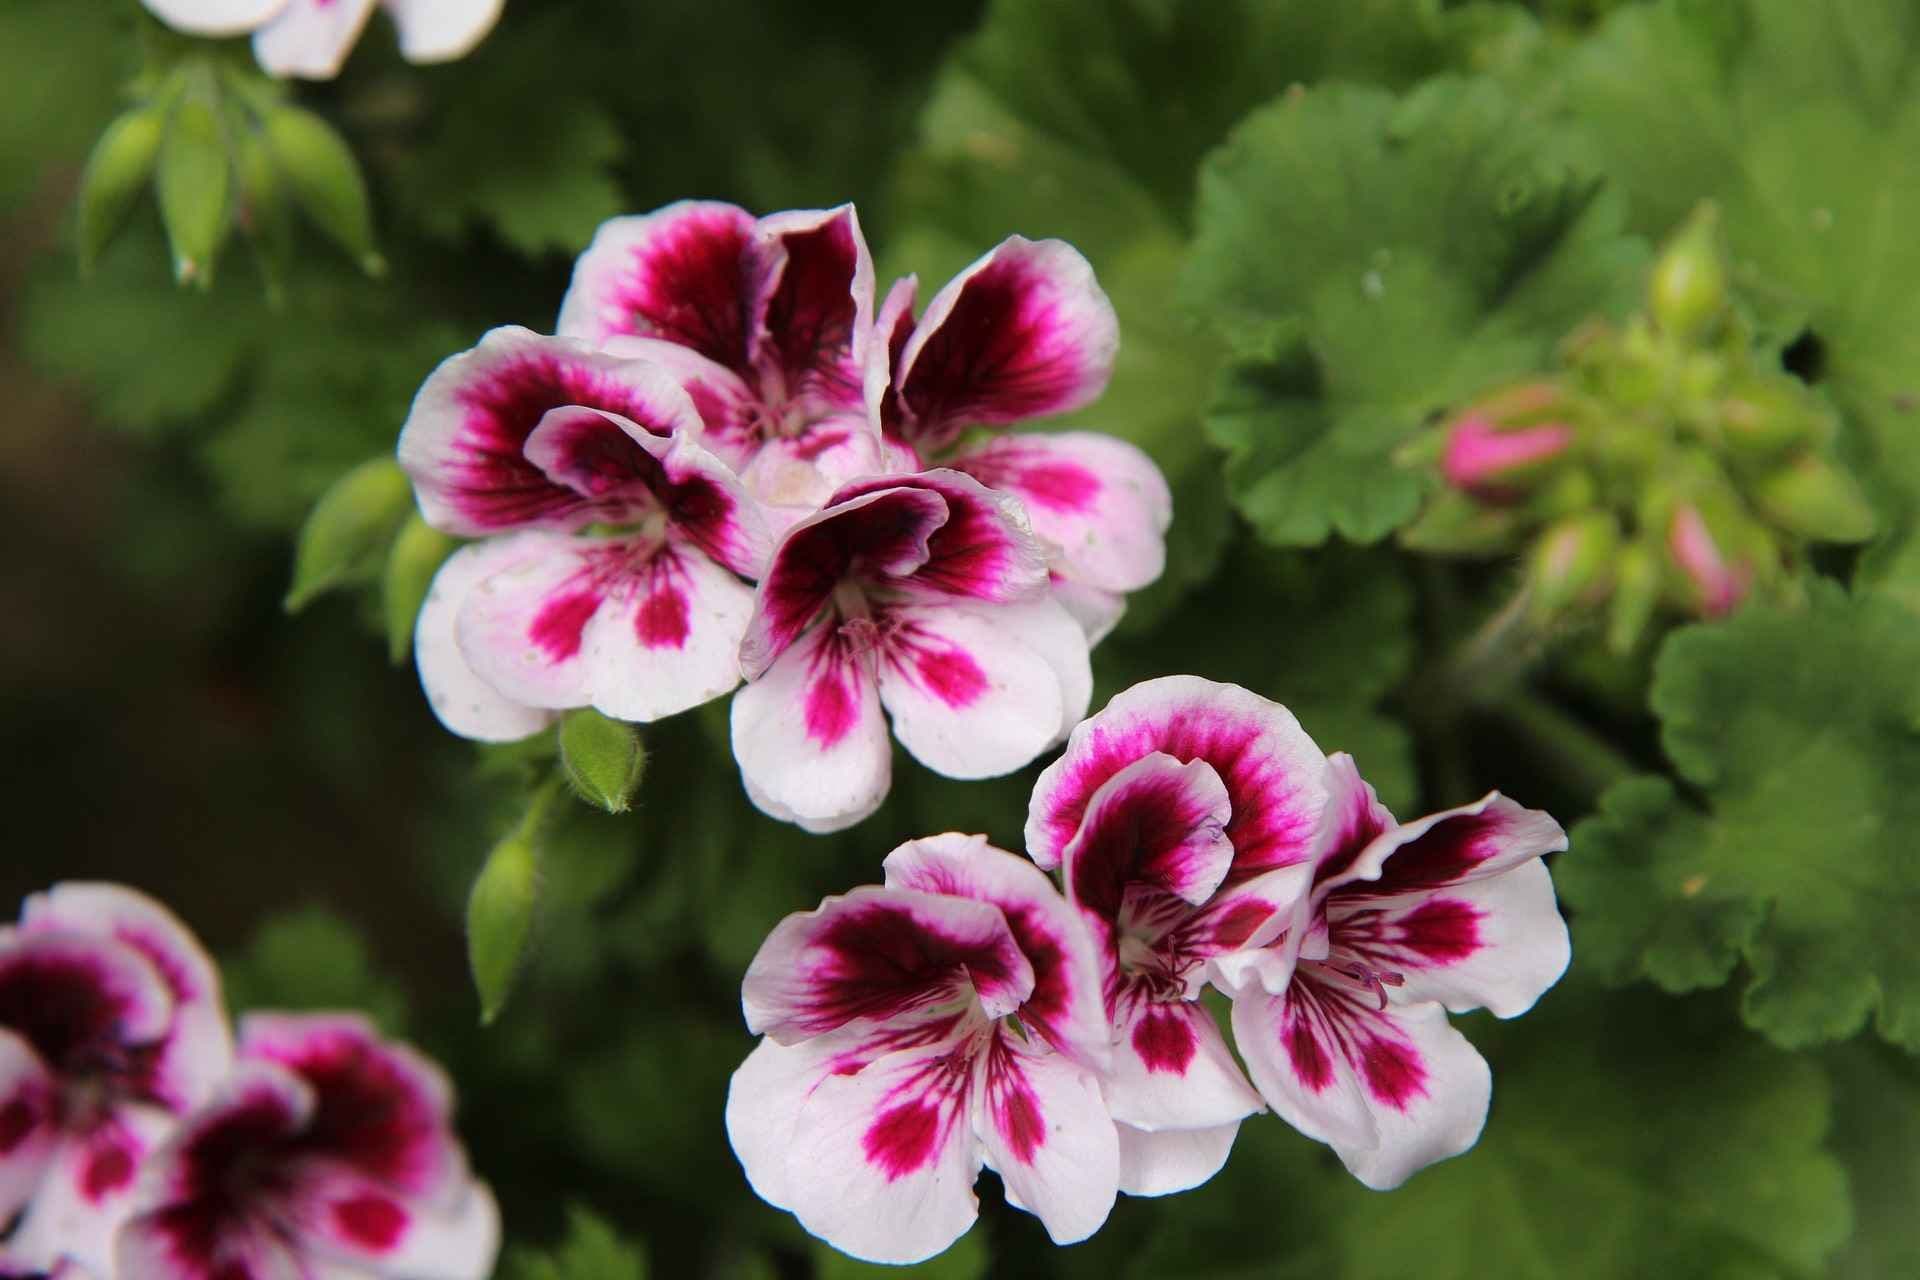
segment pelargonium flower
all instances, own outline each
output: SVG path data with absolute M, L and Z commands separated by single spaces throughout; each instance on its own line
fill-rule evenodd
M 447 728 L 487 742 L 518 739 L 542 729 L 559 709 L 591 705 L 619 719 L 651 722 L 730 691 L 741 679 L 736 654 L 752 610 L 752 591 L 735 575 L 757 576 L 770 543 L 761 514 L 730 469 L 705 447 L 701 421 L 684 390 L 658 365 L 604 353 L 577 341 L 503 327 L 440 366 L 420 389 L 401 435 L 398 451 L 428 523 L 448 533 L 483 539 L 453 555 L 439 571 L 416 625 L 416 658 L 429 701 Z
M 63 1258 L 104 1276 L 110 1273 L 111 1235 L 129 1211 L 140 1167 L 186 1112 L 206 1099 L 231 1066 L 232 1052 L 217 972 L 191 933 L 164 907 L 131 889 L 99 883 L 66 883 L 26 899 L 18 925 L 0 932 L 0 1223 L 19 1218 L 0 1246 L 0 1265 L 24 1271 L 52 1271 Z
M 845 1253 L 880 1262 L 917 1262 L 944 1249 L 968 1229 L 978 1213 L 972 1187 L 983 1164 L 1000 1173 L 1009 1202 L 1036 1214 L 1057 1243 L 1083 1239 L 1105 1222 L 1114 1198 L 1121 1154 L 1096 1073 L 1106 1064 L 1107 1035 L 1093 955 L 1085 927 L 1041 872 L 981 837 L 949 834 L 903 844 L 885 859 L 885 886 L 861 888 L 781 921 L 755 957 L 742 986 L 747 1025 L 764 1038 L 731 1080 L 726 1116 L 729 1138 L 756 1192 Z
M 733 746 L 749 796 L 761 810 L 812 831 L 834 831 L 859 821 L 877 809 L 891 784 L 891 751 L 883 705 L 901 742 L 917 759 L 950 778 L 980 778 L 1011 772 L 1062 738 L 1085 711 L 1092 690 L 1087 637 L 1069 613 L 1049 595 L 1046 562 L 1018 501 L 953 470 L 862 479 L 839 490 L 825 509 L 797 523 L 780 543 L 756 594 L 754 612 L 738 657 L 749 683 L 734 698 L 731 721 Z
M 1106 390 L 1118 344 L 1118 320 L 1087 259 L 1062 240 L 1031 241 L 1014 235 L 976 261 L 935 295 L 917 324 L 912 313 L 918 282 L 909 276 L 892 287 L 876 321 L 888 375 L 880 412 L 887 439 L 923 463 L 965 471 L 990 487 L 1020 496 L 1048 555 L 1057 593 L 1097 641 L 1119 619 L 1126 594 L 1151 584 L 1165 568 L 1164 535 L 1171 519 L 1171 497 L 1160 471 L 1140 449 L 1113 437 L 1086 431 L 990 437 L 956 448 L 971 427 L 995 428 L 1082 408 Z
M 402 55 L 413 63 L 439 63 L 464 57 L 489 33 L 498 20 L 505 0 L 142 0 L 148 9 L 171 27 L 193 35 L 232 36 L 252 33 L 255 58 L 270 75 L 329 80 L 338 74 L 376 6 L 386 9 L 396 25 Z
M 1330 758 L 1331 797 L 1314 858 L 1314 879 L 1285 935 L 1241 970 L 1231 1018 L 1243 1059 L 1269 1105 L 1302 1133 L 1330 1144 L 1350 1171 L 1372 1188 L 1391 1189 L 1421 1168 L 1471 1148 L 1485 1124 L 1491 1089 L 1488 1065 L 1445 1015 L 1484 1007 L 1502 1018 L 1524 1013 L 1563 974 L 1570 960 L 1569 938 L 1542 855 L 1567 848 L 1564 830 L 1549 816 L 1492 793 L 1477 802 L 1400 825 L 1361 778 L 1350 756 Z
M 734 468 L 781 528 L 823 505 L 833 490 L 846 480 L 891 469 L 878 432 L 879 369 L 874 358 L 874 278 L 870 256 L 852 205 L 829 210 L 787 211 L 760 218 L 720 202 L 682 201 L 645 215 L 616 218 L 603 225 L 577 264 L 558 319 L 558 332 L 623 355 L 644 357 L 667 368 L 689 392 L 706 426 L 708 447 Z
M 1064 754 L 1043 772 L 1033 792 L 1026 834 L 1028 853 L 1042 868 L 1061 868 L 1069 898 L 1093 926 L 1114 1047 L 1105 1089 L 1114 1116 L 1122 1125 L 1122 1190 L 1158 1195 L 1198 1185 L 1222 1167 L 1239 1125 L 1262 1105 L 1237 1068 L 1213 1018 L 1196 998 L 1221 964 L 1263 946 L 1288 925 L 1307 882 L 1315 835 L 1328 797 L 1324 755 L 1285 708 L 1243 689 L 1190 676 L 1171 676 L 1134 685 L 1073 731 Z
M 192 1115 L 156 1157 L 141 1181 L 135 1214 L 121 1230 L 115 1251 L 119 1275 L 150 1280 L 235 1280 L 239 1277 L 354 1276 L 377 1280 L 485 1280 L 500 1245 L 498 1213 L 490 1192 L 472 1177 L 450 1123 L 452 1088 L 438 1068 L 404 1046 L 383 1041 L 360 1017 L 343 1015 L 253 1015 L 241 1023 L 239 1063 L 213 1100 Z

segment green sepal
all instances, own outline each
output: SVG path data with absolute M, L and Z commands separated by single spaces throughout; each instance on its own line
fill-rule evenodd
M 1872 537 L 1877 527 L 1873 509 L 1864 492 L 1849 473 L 1831 461 L 1809 454 L 1782 466 L 1759 479 L 1755 491 L 1756 504 L 1769 519 L 1798 536 L 1821 542 L 1858 543 Z
M 123 222 L 136 197 L 152 176 L 166 131 L 167 117 L 162 106 L 148 104 L 125 112 L 106 128 L 92 150 L 81 183 L 78 204 L 78 249 L 81 271 L 88 272 Z
M 412 505 L 411 484 L 394 459 L 383 456 L 363 462 L 338 479 L 318 500 L 299 534 L 292 581 L 283 603 L 287 612 L 297 612 L 316 597 L 346 582 L 370 579 L 388 553 L 390 543 Z
M 392 543 L 381 580 L 381 604 L 390 660 L 397 667 L 410 655 L 418 615 L 440 566 L 461 546 L 460 540 L 429 526 L 416 511 L 406 519 Z
M 289 104 L 281 104 L 268 111 L 261 120 L 267 142 L 301 205 L 313 222 L 350 254 L 368 275 L 379 276 L 385 272 L 385 262 L 375 248 L 370 202 L 364 177 L 349 145 L 332 126 L 315 113 Z
M 538 842 L 554 788 L 548 783 L 535 795 L 526 818 L 492 849 L 470 892 L 466 916 L 470 967 L 480 1001 L 482 1026 L 496 1021 L 530 952 L 542 895 L 541 850 Z
M 634 726 L 608 717 L 593 708 L 582 708 L 569 713 L 561 723 L 559 737 L 561 759 L 569 785 L 579 798 L 611 814 L 625 813 L 644 773 L 647 757 L 640 734 Z
M 212 79 L 207 76 L 206 83 L 189 88 L 174 107 L 158 155 L 156 186 L 162 219 L 170 241 L 177 283 L 209 288 L 211 284 L 215 260 L 230 227 L 231 169 L 226 136 Z

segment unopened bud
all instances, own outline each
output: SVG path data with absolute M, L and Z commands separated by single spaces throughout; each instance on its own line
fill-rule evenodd
M 1562 416 L 1567 405 L 1566 390 L 1556 381 L 1543 378 L 1519 383 L 1478 398 L 1461 416 L 1473 416 L 1485 419 L 1498 427 L 1509 428 L 1536 424 L 1546 419 Z
M 1775 457 L 1801 444 L 1824 445 L 1831 437 L 1834 429 L 1830 415 L 1805 392 L 1783 377 L 1754 378 L 1737 386 L 1717 404 L 1721 434 L 1728 447 L 1752 458 Z
M 160 107 L 149 105 L 130 110 L 113 121 L 100 137 L 89 158 L 81 183 L 78 205 L 78 247 L 82 271 L 89 271 L 122 223 L 131 206 L 152 175 L 166 129 L 166 115 Z
M 335 482 L 319 499 L 298 536 L 292 582 L 283 606 L 294 613 L 321 594 L 344 583 L 368 579 L 380 568 L 394 534 L 414 502 L 409 479 L 392 458 L 383 456 L 358 465 Z
M 531 941 L 540 898 L 540 858 L 531 837 L 518 830 L 494 847 L 472 888 L 467 906 L 467 929 L 470 966 L 480 999 L 483 1025 L 493 1022 L 503 1007 L 522 966 Z
M 1539 476 L 1574 440 L 1574 430 L 1564 422 L 1504 430 L 1478 412 L 1471 412 L 1452 423 L 1441 465 L 1443 477 L 1456 489 L 1490 498 L 1507 496 Z
M 1720 240 L 1718 210 L 1711 202 L 1703 202 L 1667 243 L 1653 267 L 1649 283 L 1649 305 L 1655 321 L 1663 331 L 1686 341 L 1707 336 L 1719 323 L 1727 304 L 1727 268 Z
M 1608 603 L 1607 644 L 1615 654 L 1626 655 L 1634 649 L 1652 618 L 1662 593 L 1663 568 L 1661 558 L 1654 549 L 1636 542 L 1623 548 L 1614 561 L 1613 583 Z
M 1433 554 L 1476 556 L 1497 554 L 1512 549 L 1521 528 L 1520 514 L 1516 509 L 1488 506 L 1458 491 L 1446 489 L 1435 494 L 1415 521 L 1400 531 L 1399 540 L 1409 550 Z
M 229 229 L 230 163 L 216 97 L 211 89 L 205 92 L 188 91 L 174 107 L 159 153 L 156 183 L 161 215 L 169 238 L 178 283 L 210 287 L 215 259 Z
M 318 227 L 342 246 L 371 275 L 380 275 L 386 266 L 374 247 L 370 204 L 362 172 L 347 142 L 316 113 L 284 103 L 269 111 L 263 121 L 266 140 L 302 207 Z
M 1720 618 L 1732 613 L 1745 598 L 1752 584 L 1752 568 L 1735 560 L 1710 528 L 1698 507 L 1687 503 L 1674 510 L 1668 528 L 1668 552 L 1672 562 L 1688 585 L 1689 605 L 1704 618 Z
M 1817 542 L 1858 543 L 1871 537 L 1875 529 L 1874 513 L 1865 495 L 1847 471 L 1811 453 L 1774 470 L 1759 480 L 1754 492 L 1758 506 L 1767 517 L 1790 532 Z
M 457 548 L 460 541 L 428 525 L 417 513 L 410 515 L 393 540 L 381 581 L 382 611 L 391 661 L 397 666 L 405 662 L 410 653 L 418 615 L 439 568 Z
M 1564 518 L 1548 527 L 1538 539 L 1531 554 L 1527 571 L 1530 606 L 1536 616 L 1545 617 L 1560 613 L 1571 606 L 1591 603 L 1605 592 L 1620 535 L 1618 523 L 1612 515 L 1600 512 L 1588 512 Z
M 580 798 L 610 813 L 625 813 L 644 773 L 647 755 L 638 732 L 632 725 L 612 719 L 589 707 L 569 713 L 558 730 L 561 759 L 570 786 Z

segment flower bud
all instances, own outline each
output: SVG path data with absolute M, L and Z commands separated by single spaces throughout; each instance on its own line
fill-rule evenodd
M 1564 453 L 1575 437 L 1571 426 L 1558 422 L 1504 431 L 1476 410 L 1457 419 L 1451 426 L 1440 468 L 1448 484 L 1462 491 L 1497 500 L 1541 474 L 1552 461 Z
M 1752 567 L 1732 560 L 1722 539 L 1717 538 L 1697 506 L 1684 503 L 1675 509 L 1668 526 L 1668 552 L 1671 562 L 1687 584 L 1690 606 L 1704 618 L 1726 617 L 1744 600 L 1752 584 Z
M 1460 492 L 1446 489 L 1435 494 L 1415 521 L 1400 531 L 1399 540 L 1408 550 L 1443 555 L 1487 555 L 1507 551 L 1514 546 L 1521 528 L 1520 513 L 1515 509 L 1487 506 Z
M 1536 617 L 1547 618 L 1577 604 L 1590 603 L 1604 593 L 1620 538 L 1619 525 L 1610 513 L 1591 511 L 1564 518 L 1547 527 L 1533 546 L 1527 570 L 1530 606 Z
M 1607 644 L 1614 653 L 1624 656 L 1635 648 L 1653 617 L 1662 593 L 1663 564 L 1656 550 L 1640 542 L 1622 548 L 1614 563 L 1614 580 L 1608 603 Z
M 262 120 L 267 144 L 304 210 L 317 226 L 350 253 L 368 274 L 377 276 L 385 271 L 385 262 L 375 250 L 367 189 L 357 161 L 345 140 L 316 113 L 283 103 L 270 110 Z
M 541 883 L 538 851 L 528 833 L 521 828 L 495 846 L 473 886 L 467 907 L 467 928 L 470 965 L 481 1003 L 483 1024 L 493 1023 L 504 1005 L 528 951 L 539 904 Z
M 215 258 L 229 230 L 230 162 L 215 93 L 210 89 L 204 92 L 188 91 L 175 106 L 159 151 L 156 184 L 162 219 L 170 241 L 177 282 L 210 287 Z
M 283 604 L 288 612 L 297 612 L 317 596 L 347 582 L 371 578 L 387 554 L 391 539 L 413 503 L 410 481 L 393 458 L 382 456 L 358 465 L 335 482 L 319 499 L 298 536 L 292 583 Z
M 417 512 L 409 516 L 393 540 L 381 582 L 382 611 L 391 662 L 398 666 L 409 657 L 418 614 L 439 568 L 458 546 L 460 541 L 428 525 Z
M 644 773 L 647 755 L 636 727 L 610 718 L 590 707 L 571 712 L 560 725 L 559 742 L 562 763 L 570 786 L 583 800 L 610 813 L 625 813 Z
M 1709 335 L 1721 320 L 1727 304 L 1727 269 L 1719 238 L 1718 209 L 1709 202 L 1703 202 L 1667 243 L 1653 267 L 1649 283 L 1649 307 L 1661 331 L 1683 340 L 1696 340 Z
M 1717 415 L 1721 437 L 1729 448 L 1745 456 L 1758 458 L 1775 457 L 1801 444 L 1825 445 L 1831 438 L 1834 429 L 1830 415 L 1795 384 L 1782 377 L 1765 378 L 1755 377 L 1739 384 L 1717 403 Z
M 1872 536 L 1876 524 L 1871 504 L 1848 472 L 1828 461 L 1810 453 L 1771 471 L 1757 482 L 1754 493 L 1759 508 L 1769 519 L 1790 532 L 1818 542 L 1858 543 Z
M 166 130 L 166 115 L 159 106 L 147 105 L 126 112 L 111 123 L 94 146 L 83 175 L 78 203 L 78 247 L 82 270 L 88 272 L 122 223 L 132 204 L 152 174 Z

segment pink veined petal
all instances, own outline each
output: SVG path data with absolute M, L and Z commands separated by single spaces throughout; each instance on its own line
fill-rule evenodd
M 914 328 L 914 308 L 917 291 L 917 276 L 909 275 L 895 281 L 884 298 L 875 319 L 874 337 L 866 367 L 866 403 L 871 418 L 880 424 L 888 440 L 906 449 L 912 449 L 900 437 L 901 414 L 897 391 L 893 384 L 893 372 Z
M 883 862 L 886 885 L 982 901 L 998 907 L 1034 974 L 1033 989 L 1017 1012 L 1023 1027 L 1061 1052 L 1098 1071 L 1108 1063 L 1108 1024 L 1100 993 L 1100 975 L 1091 934 L 1049 879 L 1027 860 L 989 845 L 985 837 L 951 833 L 907 842 L 891 852 Z
M 962 605 L 963 611 L 985 618 L 1011 632 L 1048 662 L 1059 682 L 1061 693 L 1061 718 L 1049 746 L 1058 745 L 1086 715 L 1092 695 L 1091 653 L 1083 631 L 1049 592 L 1028 599 L 1005 604 Z
M 156 967 L 138 951 L 109 937 L 77 930 L 46 928 L 32 931 L 8 930 L 0 934 L 0 1025 L 23 1037 L 53 1072 L 69 1061 L 128 1062 L 132 1050 L 162 1046 L 174 1023 L 174 996 Z
M 508 698 L 478 675 L 462 653 L 459 641 L 459 617 L 470 596 L 481 582 L 557 555 L 566 540 L 556 535 L 530 532 L 485 540 L 460 549 L 439 568 L 416 621 L 414 643 L 416 665 L 431 709 L 445 728 L 460 736 L 484 742 L 513 742 L 540 732 L 554 721 L 556 713 Z
M 662 473 L 654 495 L 669 520 L 672 537 L 692 544 L 722 566 L 742 576 L 759 577 L 766 569 L 772 553 L 772 538 L 760 509 L 747 494 L 744 484 L 722 460 L 702 445 L 697 433 L 676 434 L 669 443 L 649 442 L 646 447 L 658 455 Z
M 794 1123 L 785 1187 L 801 1225 L 839 1250 L 864 1261 L 900 1264 L 922 1261 L 944 1250 L 974 1223 L 979 1205 L 972 1189 L 982 1162 L 972 1123 L 972 1098 L 979 1041 L 989 1032 L 975 1020 L 961 1024 L 941 1042 L 888 1054 L 853 1074 L 828 1076 L 810 1091 Z
M 272 76 L 325 80 L 336 78 L 375 7 L 375 0 L 289 0 L 277 15 L 253 33 L 253 50 L 257 63 Z
M 1374 1189 L 1392 1189 L 1422 1167 L 1468 1150 L 1478 1138 L 1485 1121 L 1491 1090 L 1490 1071 L 1469 1042 L 1447 1022 L 1445 1010 L 1435 1002 L 1378 1007 L 1376 991 L 1320 966 L 1303 966 L 1286 993 L 1277 997 L 1252 989 L 1233 1000 L 1233 1032 L 1248 1069 L 1268 1104 L 1302 1134 L 1330 1144 L 1352 1174 Z
M 915 591 L 994 603 L 1009 603 L 1041 597 L 1049 580 L 1043 551 L 1034 536 L 1018 498 L 988 489 L 970 476 L 949 469 L 934 469 L 911 475 L 874 477 L 845 486 L 832 499 L 838 505 L 866 493 L 896 488 L 937 494 L 947 505 L 947 518 L 929 534 L 927 559 L 912 572 L 910 582 Z
M 866 886 L 824 901 L 818 910 L 786 916 L 762 945 L 743 980 L 742 1001 L 749 1030 L 789 1044 L 857 1022 L 891 1023 L 948 1005 L 971 989 L 987 1018 L 1005 1017 L 1018 1009 L 1034 991 L 1035 971 L 993 903 L 907 889 Z
M 1050 563 L 1078 581 L 1105 591 L 1127 592 L 1141 589 L 1159 578 L 1165 568 L 1165 534 L 1172 517 L 1172 499 L 1163 475 L 1143 451 L 1125 441 L 1092 432 L 1068 432 L 1050 435 L 1033 434 L 993 438 L 954 457 L 948 465 L 975 477 L 988 487 L 1015 494 L 1023 501 L 1034 532 L 1048 549 Z
M 418 64 L 428 64 L 455 60 L 465 56 L 486 37 L 498 20 L 505 0 L 382 0 L 398 28 L 401 52 L 408 61 Z
M 45 1179 L 0 1253 L 8 1261 L 38 1268 L 49 1268 L 64 1255 L 103 1275 L 112 1273 L 114 1234 L 134 1209 L 137 1180 L 143 1165 L 175 1127 L 174 1117 L 157 1107 L 123 1104 L 86 1133 L 70 1133 L 62 1138 L 46 1168 Z
M 759 445 L 742 471 L 742 480 L 751 494 L 767 508 L 772 523 L 788 528 L 827 505 L 838 490 L 852 480 L 889 472 L 893 460 L 870 421 L 856 413 L 838 413 L 813 422 L 802 434 L 776 436 Z
M 199 1219 L 190 1209 L 164 1209 L 142 1214 L 125 1224 L 115 1241 L 116 1274 L 151 1280 L 222 1280 L 243 1275 L 248 1280 L 318 1280 L 303 1260 L 266 1224 L 234 1223 L 201 1245 L 197 1238 Z M 356 1277 L 329 1277 L 325 1280 L 360 1280 Z
M 601 344 L 622 335 L 659 339 L 681 345 L 740 375 L 748 369 L 749 304 L 746 296 L 747 256 L 755 225 L 752 215 L 734 206 L 710 201 L 681 201 L 644 215 L 615 218 L 603 224 L 577 263 L 558 320 L 558 334 Z
M 860 652 L 832 625 L 820 625 L 805 633 L 758 677 L 735 693 L 730 713 L 732 747 L 751 801 L 765 813 L 819 834 L 846 828 L 875 812 L 890 788 L 892 749 L 881 707 L 870 654 Z
M 1069 898 L 1110 927 L 1117 920 L 1128 886 L 1143 884 L 1198 906 L 1212 896 L 1230 869 L 1234 851 L 1223 830 L 1232 812 L 1226 789 L 1213 767 L 1201 759 L 1183 764 L 1171 756 L 1156 752 L 1142 757 L 1106 781 L 1089 802 L 1082 823 L 1061 857 Z
M 1137 1196 L 1161 1196 L 1200 1187 L 1224 1167 L 1240 1125 L 1237 1121 L 1209 1129 L 1147 1131 L 1117 1122 L 1120 1155 L 1119 1190 L 1125 1194 Z
M 1073 729 L 1065 753 L 1042 773 L 1032 797 L 1026 831 L 1027 851 L 1042 868 L 1053 869 L 1078 829 L 1088 803 L 1104 782 L 1144 755 L 1162 751 L 1182 761 L 1206 760 L 1226 786 L 1233 810 L 1226 832 L 1236 851 L 1228 885 L 1307 860 L 1328 795 L 1325 757 L 1285 707 L 1243 689 L 1190 676 L 1168 676 L 1139 684 L 1117 695 L 1102 711 Z
M 1259 1096 L 1244 1078 L 1210 1012 L 1196 1001 L 1125 999 L 1117 1011 L 1113 1065 L 1105 1077 L 1106 1094 L 1114 1119 L 1144 1129 L 1205 1129 L 1233 1123 L 1264 1109 Z
M 1055 1244 L 1069 1244 L 1090 1237 L 1106 1221 L 1116 1196 L 1119 1170 L 1118 1138 L 1095 1075 L 1068 1057 L 1043 1047 L 1030 1046 L 997 1028 L 979 1059 L 974 1122 L 989 1165 L 1003 1178 L 1011 1200 L 1038 1216 Z
M 452 1087 L 443 1070 L 408 1046 L 383 1040 L 365 1018 L 355 1014 L 250 1014 L 240 1026 L 241 1058 L 250 1064 L 271 1064 L 292 1073 L 312 1092 L 313 1104 L 302 1153 L 333 1162 L 386 1185 L 392 1191 L 435 1205 L 464 1186 L 466 1159 L 451 1131 Z
M 736 472 L 748 465 L 760 446 L 761 408 L 754 394 L 738 373 L 689 347 L 661 338 L 618 335 L 606 339 L 601 347 L 612 356 L 644 361 L 665 371 L 686 392 L 702 424 L 699 441 Z
M 1328 757 L 1329 797 L 1316 838 L 1313 857 L 1315 887 L 1319 895 L 1356 875 L 1360 858 L 1377 838 L 1399 827 L 1391 812 L 1379 802 L 1374 789 L 1360 777 L 1356 763 L 1348 753 L 1336 752 Z
M 920 488 L 895 486 L 859 493 L 793 525 L 775 550 L 767 573 L 757 588 L 754 616 L 740 651 L 741 668 L 748 679 L 758 679 L 797 639 L 830 600 L 839 584 L 850 580 L 895 578 L 910 575 L 928 561 L 931 539 L 948 516 L 948 505 L 939 494 Z
M 1269 992 L 1285 991 L 1299 956 L 1296 924 L 1312 921 L 1311 865 L 1303 862 L 1267 872 L 1217 893 L 1186 925 L 1191 953 L 1208 957 L 1210 978 L 1230 995 L 1257 981 Z
M 1393 996 L 1404 1003 L 1435 999 L 1455 1013 L 1485 1007 L 1504 1019 L 1527 1011 L 1564 973 L 1571 959 L 1567 926 L 1560 915 L 1546 864 L 1532 859 L 1499 874 L 1401 898 L 1332 899 L 1328 906 L 1333 944 L 1342 956 L 1352 955 L 1376 970 L 1400 973 L 1405 980 Z
M 235 36 L 247 33 L 273 18 L 287 6 L 288 0 L 141 0 L 146 8 L 168 26 L 178 31 L 200 36 Z
M 164 981 L 173 996 L 173 1025 L 151 1073 L 150 1090 L 178 1113 L 203 1103 L 231 1067 L 233 1050 L 218 970 L 191 931 L 166 907 L 144 894 L 121 885 L 93 882 L 64 882 L 26 899 L 21 912 L 22 931 L 69 930 L 109 937 L 144 956 Z
M 702 704 L 733 690 L 741 681 L 737 652 L 753 608 L 752 590 L 697 550 L 670 546 L 659 551 L 588 624 L 584 640 L 593 706 L 613 718 L 646 723 Z
M 872 341 L 875 283 L 871 259 L 852 204 L 828 210 L 783 212 L 762 219 L 756 227 L 748 279 L 752 300 L 749 356 L 764 388 L 779 388 L 779 399 L 809 417 L 835 410 L 865 414 L 868 348 Z
M 413 481 L 423 517 L 437 528 L 467 537 L 523 528 L 576 529 L 603 517 L 594 501 L 567 484 L 556 484 L 525 452 L 528 440 L 551 410 L 575 406 L 605 411 L 660 436 L 700 430 L 691 400 L 667 372 L 644 362 L 618 358 L 570 338 L 541 336 L 516 326 L 492 329 L 474 349 L 443 361 L 418 391 L 399 439 L 398 458 Z
M 991 605 L 974 611 L 945 605 L 896 605 L 876 614 L 879 695 L 902 745 L 923 764 L 948 777 L 972 779 L 999 776 L 1024 766 L 1057 741 L 1065 705 L 1057 669 L 1008 621 L 995 617 Z
M 1109 635 L 1126 612 L 1126 600 L 1123 595 L 1087 585 L 1055 571 L 1050 576 L 1050 594 L 1069 614 L 1081 628 L 1089 648 L 1096 646 Z
M 491 1193 L 482 1185 L 467 1186 L 451 1204 L 431 1207 L 397 1194 L 388 1185 L 328 1161 L 306 1161 L 299 1166 L 288 1212 L 290 1224 L 316 1254 L 339 1258 L 384 1275 L 400 1275 L 419 1280 L 482 1280 L 491 1275 L 500 1244 L 499 1211 Z
M 896 364 L 896 383 L 902 408 L 901 435 L 924 450 L 949 443 L 968 425 L 1000 425 L 1070 411 L 1098 398 L 1109 379 L 1119 339 L 1116 315 L 1084 256 L 1058 239 L 1034 242 L 1015 235 L 975 262 L 933 297 Z
M 11 1218 L 29 1201 L 40 1186 L 57 1141 L 58 1085 L 28 1040 L 6 1028 L 0 1026 L 0 1220 Z
M 631 581 L 644 573 L 650 551 L 624 538 L 575 538 L 530 533 L 521 537 L 540 540 L 537 551 L 475 581 L 459 606 L 454 633 L 466 666 L 483 685 L 516 705 L 557 710 L 588 705 L 592 700 L 587 630 L 618 593 L 623 601 Z
M 1345 895 L 1395 896 L 1497 875 L 1529 860 L 1568 848 L 1565 830 L 1545 811 L 1528 809 L 1495 791 L 1471 804 L 1438 813 L 1381 832 L 1354 859 L 1350 867 L 1341 876 L 1323 881 L 1322 890 Z

